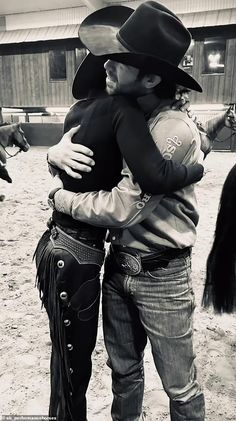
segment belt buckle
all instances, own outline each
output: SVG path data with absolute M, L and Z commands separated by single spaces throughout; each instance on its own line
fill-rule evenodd
M 141 260 L 139 256 L 134 256 L 125 252 L 119 252 L 117 257 L 119 265 L 124 272 L 128 275 L 134 276 L 139 274 L 140 273 L 142 268 L 141 264 Z

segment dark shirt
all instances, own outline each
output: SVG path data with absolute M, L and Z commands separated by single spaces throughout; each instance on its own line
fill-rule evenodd
M 200 179 L 202 174 L 202 167 L 197 165 L 188 167 L 165 160 L 156 146 L 149 131 L 144 115 L 136 101 L 130 98 L 118 95 L 112 96 L 103 95 L 103 96 L 80 101 L 73 105 L 66 116 L 64 127 L 64 132 L 68 131 L 71 127 L 81 124 L 79 131 L 73 138 L 73 142 L 85 145 L 93 150 L 94 154 L 95 165 L 90 173 L 84 173 L 82 179 L 76 180 L 69 176 L 63 171 L 60 175 L 65 189 L 74 192 L 81 192 L 105 190 L 110 191 L 121 179 L 122 159 L 124 159 L 135 179 L 144 191 L 154 194 L 168 193 L 179 189 Z M 54 211 L 53 217 L 56 222 L 65 226 L 81 226 L 80 222 L 73 220 L 70 216 Z

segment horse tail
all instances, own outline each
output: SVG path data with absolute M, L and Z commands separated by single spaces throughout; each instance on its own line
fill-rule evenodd
M 236 309 L 236 275 L 235 271 L 236 257 L 235 251 L 230 241 L 228 241 L 228 236 L 226 236 L 223 242 L 216 239 L 213 245 L 207 260 L 206 280 L 203 294 L 202 303 L 203 307 L 208 307 L 213 306 L 216 313 L 233 313 Z
M 235 214 L 236 212 L 236 165 L 234 165 L 227 176 L 223 186 L 220 201 L 219 209 L 217 217 L 215 233 L 213 244 L 207 260 L 207 266 L 206 281 L 204 290 L 202 303 L 204 307 L 208 307 L 209 305 L 213 305 L 215 311 L 219 313 L 230 313 L 236 310 L 236 244 L 235 240 L 236 224 Z

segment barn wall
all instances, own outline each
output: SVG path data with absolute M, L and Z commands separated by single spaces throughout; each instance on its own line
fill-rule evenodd
M 203 93 L 200 94 L 192 92 L 191 95 L 191 101 L 194 103 L 212 103 L 227 104 L 236 103 L 236 39 L 236 25 L 229 25 L 228 27 L 206 28 L 205 29 L 201 28 L 191 30 L 193 38 L 195 42 L 194 51 L 194 58 L 193 56 L 194 63 L 192 72 L 192 76 L 200 83 L 203 89 Z M 212 37 L 221 37 L 226 39 L 225 68 L 223 74 L 203 74 L 204 64 L 204 56 L 203 52 L 204 44 L 204 38 L 209 38 Z
M 74 75 L 76 68 L 75 48 L 81 48 L 81 42 L 73 40 L 71 47 L 68 43 L 32 43 L 32 45 L 24 45 L 19 48 L 13 46 L 0 50 L 0 72 L 2 76 L 0 79 L 0 106 L 9 107 L 36 107 L 69 106 L 73 101 L 71 90 Z M 49 50 L 58 48 L 66 50 L 66 65 L 67 79 L 58 81 L 50 81 L 49 74 Z
M 16 44 L 12 44 L 0 46 L 0 71 L 2 76 L 0 79 L 0 106 L 9 107 L 49 107 L 70 106 L 74 100 L 71 93 L 71 89 L 74 75 L 77 66 L 75 54 L 75 48 L 82 48 L 81 42 L 77 39 L 61 40 L 53 41 Z M 194 92 L 191 93 L 191 102 L 197 104 L 212 103 L 225 104 L 236 103 L 236 25 L 230 25 L 223 27 L 197 28 L 191 29 L 192 35 L 195 42 L 194 49 L 194 58 L 192 74 L 199 82 L 203 88 L 203 93 L 199 94 Z M 216 37 L 217 35 L 226 39 L 226 51 L 225 70 L 223 74 L 203 74 L 204 62 L 203 48 L 204 44 L 204 38 Z M 49 81 L 49 50 L 57 48 L 66 50 L 67 79 L 62 81 Z

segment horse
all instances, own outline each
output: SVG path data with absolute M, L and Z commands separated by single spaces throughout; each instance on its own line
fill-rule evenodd
M 197 117 L 190 108 L 189 89 L 178 86 L 176 92 L 175 98 L 177 102 L 171 107 L 174 109 L 179 109 L 187 114 L 190 118 L 195 123 L 199 133 L 201 142 L 201 149 L 204 155 L 204 160 L 208 154 L 212 150 L 214 142 L 224 142 L 229 139 L 236 134 L 236 120 L 235 105 L 230 105 L 228 109 L 222 113 L 216 116 L 209 120 L 204 124 Z M 231 132 L 228 137 L 224 139 L 220 139 L 217 137 L 219 132 L 224 127 L 230 128 Z M 187 158 L 192 151 L 190 150 L 185 159 Z M 195 146 L 193 143 L 193 149 Z
M 4 124 L 0 126 L 0 178 L 12 184 L 12 180 L 6 168 L 7 156 L 10 157 L 16 156 L 21 151 L 27 152 L 29 150 L 30 146 L 19 123 L 13 124 Z M 9 146 L 13 146 L 14 145 L 20 148 L 14 155 L 10 155 L 10 153 L 5 149 Z
M 201 149 L 204 154 L 204 160 L 211 150 L 212 150 L 214 142 L 224 142 L 233 136 L 236 132 L 236 115 L 232 106 L 230 106 L 226 111 L 214 117 L 206 122 L 204 126 L 197 118 L 195 121 L 195 123 L 198 129 L 200 135 L 201 141 Z M 227 138 L 223 139 L 218 139 L 218 134 L 224 126 L 231 130 L 231 132 Z
M 211 250 L 207 258 L 206 277 L 202 301 L 203 307 L 207 308 L 213 306 L 216 313 L 236 313 L 236 245 L 235 238 L 236 222 L 235 218 L 236 206 L 236 163 L 230 171 L 227 176 L 222 189 L 216 222 L 214 238 Z

